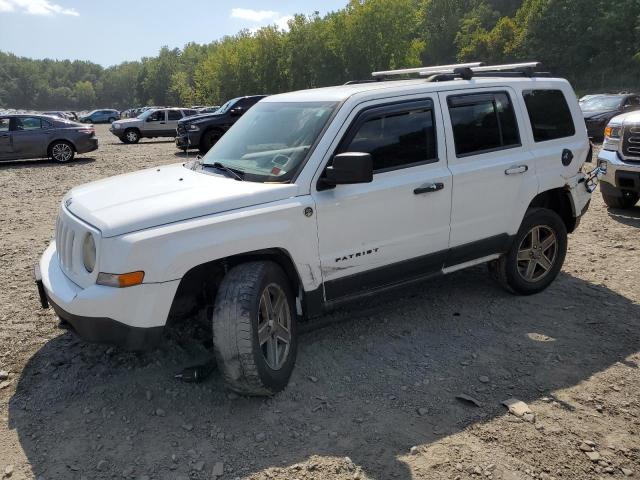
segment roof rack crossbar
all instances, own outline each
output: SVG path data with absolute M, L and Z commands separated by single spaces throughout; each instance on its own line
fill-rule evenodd
M 466 63 L 436 66 L 430 66 L 414 68 L 394 70 L 372 72 L 372 78 L 381 78 L 395 76 L 410 75 L 414 74 L 425 75 L 430 75 L 442 73 L 453 73 L 453 70 L 457 68 L 466 68 L 481 67 L 485 64 L 481 62 L 474 62 L 470 63 Z
M 532 76 L 542 67 L 542 63 L 538 62 L 526 62 L 522 63 L 518 63 L 497 65 L 465 66 L 461 65 L 449 71 L 435 72 L 439 74 L 454 74 L 468 80 L 475 74 L 479 74 L 515 72 L 528 76 Z M 427 73 L 419 75 L 423 76 L 430 76 L 434 74 Z

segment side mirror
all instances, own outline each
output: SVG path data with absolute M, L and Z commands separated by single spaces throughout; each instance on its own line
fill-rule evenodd
M 373 179 L 373 164 L 371 155 L 367 153 L 355 152 L 350 152 L 337 155 L 333 157 L 333 163 L 325 169 L 324 177 L 321 180 L 325 186 L 334 186 L 342 184 L 349 184 L 370 183 Z

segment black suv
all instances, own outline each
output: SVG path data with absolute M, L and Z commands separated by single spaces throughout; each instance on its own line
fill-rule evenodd
M 178 148 L 185 151 L 191 148 L 198 148 L 202 153 L 206 153 L 243 114 L 259 101 L 267 96 L 265 95 L 255 95 L 235 98 L 227 102 L 214 113 L 210 114 L 196 115 L 184 118 L 178 122 L 177 131 L 177 135 L 175 141 Z
M 605 127 L 612 118 L 620 114 L 640 109 L 640 95 L 629 93 L 622 93 L 618 94 L 608 94 L 590 95 L 580 100 L 580 106 L 584 117 L 588 132 L 589 137 L 599 141 L 603 140 Z

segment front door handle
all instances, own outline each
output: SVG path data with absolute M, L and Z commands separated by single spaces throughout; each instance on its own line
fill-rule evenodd
M 505 170 L 505 174 L 508 175 L 522 174 L 528 171 L 528 166 L 526 165 L 520 165 L 518 166 L 513 166 Z
M 158 123 L 162 124 L 165 124 L 167 122 L 162 121 Z
M 442 183 L 429 183 L 421 186 L 415 189 L 414 190 L 414 194 L 419 195 L 421 194 L 435 192 L 444 189 L 444 184 Z

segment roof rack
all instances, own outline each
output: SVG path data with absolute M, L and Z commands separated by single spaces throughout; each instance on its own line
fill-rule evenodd
M 485 65 L 481 62 L 474 62 L 470 63 L 466 63 L 437 66 L 431 66 L 405 69 L 382 71 L 372 72 L 372 77 L 376 79 L 383 79 L 387 77 L 418 74 L 423 76 L 444 73 L 453 73 L 454 70 L 458 68 L 476 68 Z
M 542 64 L 539 62 L 530 62 L 496 65 L 486 65 L 481 62 L 466 63 L 436 66 L 430 66 L 406 69 L 372 72 L 373 81 L 380 81 L 392 77 L 413 75 L 417 74 L 422 77 L 429 77 L 428 81 L 441 81 L 445 79 L 461 78 L 467 80 L 469 80 L 475 76 L 485 77 L 494 76 L 525 76 L 529 77 L 538 76 L 549 76 L 549 74 L 540 71 Z M 352 83 L 361 83 L 365 81 L 353 81 Z
M 541 62 L 526 62 L 524 63 L 520 63 L 496 65 L 484 65 L 476 67 L 460 67 L 453 69 L 452 74 L 460 77 L 465 80 L 469 80 L 475 76 L 524 76 L 531 77 L 535 76 L 542 66 Z

